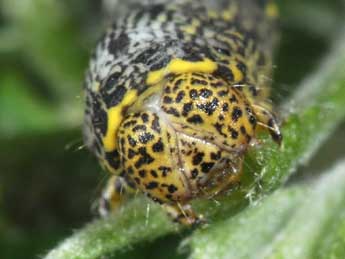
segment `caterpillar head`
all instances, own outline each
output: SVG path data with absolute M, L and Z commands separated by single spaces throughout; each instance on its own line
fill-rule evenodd
M 208 185 L 218 185 L 213 181 L 222 181 L 225 174 L 235 174 L 240 170 L 239 166 L 242 155 L 254 135 L 256 124 L 256 119 L 249 103 L 241 91 L 231 86 L 225 81 L 210 74 L 186 73 L 168 77 L 147 95 L 143 95 L 139 105 L 135 105 L 129 109 L 117 132 L 117 144 L 122 166 L 126 174 L 135 181 L 136 185 L 150 195 L 160 201 L 172 200 L 176 201 L 187 199 L 198 194 L 201 188 Z

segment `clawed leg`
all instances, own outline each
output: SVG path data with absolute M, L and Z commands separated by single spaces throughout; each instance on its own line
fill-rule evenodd
M 278 121 L 276 117 L 269 109 L 259 105 L 252 105 L 254 112 L 256 116 L 258 125 L 263 128 L 267 129 L 272 137 L 272 138 L 279 146 L 281 143 L 282 139 L 282 135 L 279 126 Z
M 105 189 L 103 190 L 102 195 L 100 199 L 99 206 L 99 212 L 101 216 L 105 216 L 114 211 L 116 211 L 123 202 L 127 197 L 129 192 L 130 192 L 134 191 L 128 186 L 123 177 L 119 176 L 112 176 L 108 181 L 108 182 Z
M 197 225 L 203 222 L 204 222 L 204 220 L 202 216 L 197 216 L 189 204 L 184 204 L 184 205 L 178 202 L 174 204 L 163 204 L 162 206 L 168 214 L 173 220 L 173 221 L 189 226 L 193 225 Z
M 224 166 L 220 167 L 219 166 L 219 170 L 214 170 L 209 176 L 207 181 L 200 187 L 203 191 L 204 195 L 208 197 L 212 197 L 217 195 L 225 191 L 230 190 L 235 186 L 237 186 L 240 182 L 241 177 L 242 173 L 242 168 L 243 160 L 241 156 L 236 158 L 229 159 L 224 162 Z

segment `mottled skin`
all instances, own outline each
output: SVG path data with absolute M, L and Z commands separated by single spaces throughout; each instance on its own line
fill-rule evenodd
M 101 199 L 100 212 L 106 214 L 119 206 L 128 191 L 139 190 L 163 206 L 176 221 L 189 225 L 199 222 L 200 217 L 195 214 L 189 204 L 190 200 L 200 197 L 210 197 L 230 188 L 240 180 L 243 156 L 260 129 L 268 130 L 276 142 L 280 143 L 282 137 L 269 101 L 270 78 L 272 54 L 275 38 L 274 27 L 277 11 L 272 1 L 256 0 L 199 1 L 177 0 L 166 3 L 138 5 L 109 29 L 98 45 L 91 61 L 86 83 L 86 104 L 84 134 L 86 144 L 100 160 L 105 169 L 113 174 Z

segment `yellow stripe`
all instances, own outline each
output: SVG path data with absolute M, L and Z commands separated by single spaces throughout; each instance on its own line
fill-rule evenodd
M 154 71 L 149 73 L 148 74 L 146 82 L 148 85 L 152 85 L 157 83 L 162 80 L 165 76 L 171 73 L 179 74 L 183 73 L 198 72 L 210 73 L 214 72 L 217 68 L 217 64 L 209 59 L 205 59 L 202 61 L 193 62 L 180 59 L 172 59 L 167 66 L 159 70 Z
M 242 81 L 244 76 L 241 70 L 240 71 L 238 67 L 237 67 L 235 62 L 231 62 L 229 65 L 229 67 L 233 74 L 234 78 L 234 82 L 238 82 Z
M 116 133 L 119 126 L 123 119 L 121 114 L 124 107 L 130 105 L 136 100 L 137 96 L 137 91 L 135 90 L 129 90 L 124 97 L 120 105 L 115 106 L 109 109 L 107 113 L 108 117 L 108 124 L 106 134 L 104 138 L 103 139 L 103 145 L 106 152 L 110 152 L 115 150 L 117 142 L 116 141 Z

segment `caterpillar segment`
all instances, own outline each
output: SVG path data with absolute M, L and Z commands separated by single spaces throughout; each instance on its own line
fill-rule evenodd
M 276 37 L 275 23 L 277 16 L 277 9 L 272 1 L 253 0 L 199 1 L 178 0 L 165 3 L 152 1 L 137 7 L 115 23 L 105 34 L 99 43 L 91 60 L 86 82 L 86 102 L 84 132 L 86 144 L 98 158 L 105 169 L 111 173 L 110 181 L 101 198 L 100 211 L 102 215 L 115 211 L 131 191 L 140 191 L 160 204 L 174 220 L 186 225 L 191 225 L 204 221 L 203 217 L 195 213 L 190 205 L 191 200 L 202 197 L 210 197 L 230 189 L 240 181 L 243 157 L 248 149 L 255 141 L 258 130 L 267 130 L 275 142 L 280 143 L 282 138 L 278 123 L 269 100 L 272 54 Z

